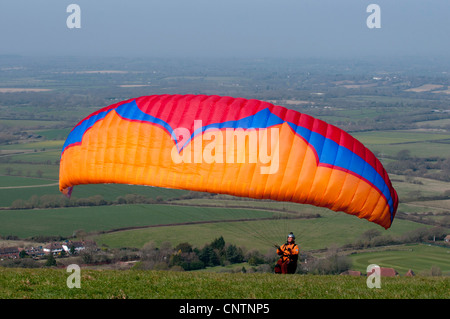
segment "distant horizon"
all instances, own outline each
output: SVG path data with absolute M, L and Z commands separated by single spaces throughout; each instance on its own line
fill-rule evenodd
M 256 55 L 240 56 L 217 56 L 195 55 L 115 55 L 93 54 L 77 54 L 77 55 L 61 53 L 62 54 L 49 54 L 45 53 L 39 54 L 13 53 L 0 53 L 0 58 L 14 57 L 27 58 L 73 58 L 86 59 L 90 58 L 125 59 L 153 59 L 194 60 L 198 59 L 217 60 L 272 60 L 276 59 L 283 60 L 299 60 L 346 61 L 346 60 L 355 61 L 400 60 L 444 60 L 450 63 L 450 59 L 448 55 L 373 55 L 345 56 L 317 56 L 313 55 L 309 56 L 285 56 L 281 55 L 277 56 L 260 56 Z
M 434 57 L 443 58 L 450 56 L 450 23 L 447 16 L 450 11 L 450 1 L 434 0 L 427 1 L 415 0 L 387 0 L 365 1 L 343 0 L 337 2 L 333 0 L 303 1 L 279 0 L 256 0 L 217 2 L 206 0 L 129 1 L 111 0 L 99 0 L 94 2 L 85 0 L 73 0 L 80 8 L 80 28 L 70 28 L 69 2 L 62 3 L 56 0 L 25 0 L 18 2 L 1 2 L 0 7 L 0 55 L 57 56 L 125 57 L 136 58 L 144 57 L 253 58 L 329 58 L 333 59 L 372 58 Z M 367 21 L 371 13 L 366 11 L 373 2 L 380 7 L 380 28 L 370 28 Z

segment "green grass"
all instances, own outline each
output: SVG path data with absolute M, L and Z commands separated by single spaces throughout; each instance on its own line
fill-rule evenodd
M 431 133 L 412 131 L 371 131 L 369 132 L 358 132 L 352 134 L 355 138 L 359 140 L 364 144 L 372 145 L 383 144 L 395 144 L 415 142 L 431 141 L 433 140 L 450 139 L 450 134 L 443 134 Z
M 0 175 L 0 187 L 9 187 L 28 186 L 50 184 L 56 182 L 53 180 L 49 180 L 36 178 L 32 178 L 15 176 L 10 176 Z M 2 191 L 4 190 L 3 188 Z
M 19 119 L 21 120 L 11 119 L 0 119 L 0 125 L 8 127 L 25 128 L 29 129 L 32 128 L 50 128 L 56 126 L 61 125 L 60 121 L 38 120 L 27 120 Z M 36 110 L 30 110 L 32 112 Z M 7 111 L 5 111 L 6 115 Z
M 29 200 L 31 197 L 36 196 L 38 197 L 46 195 L 56 195 L 60 194 L 58 186 L 54 185 L 55 186 L 37 187 L 22 188 L 0 189 L 0 207 L 10 207 L 14 201 L 20 199 L 25 200 Z
M 40 135 L 48 140 L 65 140 L 69 134 L 72 128 L 63 128 L 65 129 L 60 129 L 42 130 L 38 130 L 34 131 L 34 134 Z
M 431 196 L 442 195 L 444 191 L 449 190 L 450 188 L 450 183 L 442 181 L 426 178 L 418 177 L 414 177 L 414 181 L 423 183 L 421 184 L 413 183 L 405 181 L 405 176 L 390 174 L 390 178 L 393 180 L 392 183 L 398 194 L 401 202 L 401 199 L 407 197 L 409 192 L 416 191 L 420 191 L 423 196 Z
M 45 141 L 33 142 L 16 144 L 2 145 L 0 147 L 1 150 L 31 150 L 35 149 L 40 150 L 44 148 L 48 150 L 49 149 L 57 149 L 61 150 L 64 143 L 64 140 L 49 140 Z
M 404 150 L 409 150 L 411 155 L 423 158 L 434 157 L 450 157 L 450 149 L 449 144 L 438 143 L 432 142 L 413 142 L 415 143 L 396 144 L 392 145 L 386 144 L 366 144 L 364 145 L 373 151 L 390 156 L 396 156 L 399 151 Z
M 81 288 L 68 288 L 66 283 L 69 275 L 64 269 L 10 269 L 0 268 L 0 298 L 5 299 L 22 298 L 38 299 L 124 299 L 239 299 L 334 299 L 356 298 L 361 299 L 388 298 L 397 299 L 426 299 L 449 298 L 449 277 L 414 277 L 382 278 L 380 289 L 368 289 L 365 277 L 300 275 L 284 276 L 272 274 L 222 274 L 202 272 L 178 272 L 156 271 L 120 270 L 87 270 L 81 269 Z
M 54 163 L 59 160 L 61 154 L 61 150 L 57 149 L 58 150 L 50 150 L 34 152 L 14 155 L 10 155 L 9 158 L 11 162 L 18 161 L 36 163 L 45 163 L 49 160 L 51 164 L 57 166 L 59 165 Z
M 412 156 L 423 157 L 450 157 L 450 147 L 446 147 L 447 144 L 440 143 L 435 141 L 442 140 L 448 140 L 450 137 L 449 133 L 424 132 L 413 130 L 403 130 L 401 131 L 378 131 L 360 132 L 352 133 L 353 136 L 360 141 L 371 150 L 378 153 L 389 156 L 396 156 L 400 150 L 409 150 Z
M 366 95 L 353 95 L 351 96 L 347 96 L 343 98 L 334 98 L 333 100 L 339 100 L 344 102 L 348 100 L 352 101 L 352 102 L 356 101 L 364 103 L 367 107 L 368 102 L 378 102 L 387 104 L 398 103 L 417 103 L 417 101 L 423 99 L 413 98 L 400 97 L 392 96 L 388 96 Z M 400 112 L 405 112 L 410 111 L 415 109 L 414 107 L 406 106 L 396 107 L 398 106 L 390 106 L 389 109 L 394 111 L 397 110 Z M 371 108 L 370 105 L 368 108 Z
M 26 163 L 27 164 L 17 163 L 0 163 L 0 172 L 3 176 L 7 171 L 7 169 L 12 169 L 11 175 L 15 175 L 31 177 L 38 177 L 38 170 L 43 175 L 39 178 L 50 179 L 57 181 L 59 177 L 59 165 L 34 164 L 30 164 Z
M 429 201 L 425 201 L 410 203 L 412 205 L 419 205 L 422 207 L 427 207 L 441 209 L 449 210 L 450 208 L 450 199 L 448 200 L 441 200 Z
M 405 274 L 410 268 L 417 274 L 421 272 L 428 271 L 434 266 L 439 267 L 443 273 L 450 273 L 450 248 L 434 246 L 423 244 L 413 244 L 409 245 L 403 245 L 394 247 L 390 247 L 381 251 L 358 253 L 350 256 L 353 264 L 352 269 L 358 270 L 365 273 L 368 265 L 372 264 L 376 264 L 382 267 L 391 267 L 397 270 L 401 274 Z
M 306 205 L 293 202 L 285 202 L 270 200 L 263 200 L 249 199 L 245 198 L 219 194 L 215 196 L 213 200 L 209 198 L 198 198 L 179 200 L 176 202 L 182 204 L 184 203 L 192 205 L 217 205 L 225 207 L 239 206 L 250 207 L 260 207 L 278 209 L 297 212 L 308 213 L 314 214 L 323 211 L 323 208 L 318 207 L 310 205 Z
M 415 202 L 400 204 L 399 207 L 399 211 L 409 213 L 426 213 L 427 215 L 427 218 L 440 218 L 441 215 L 434 215 L 435 214 L 440 214 L 447 213 L 450 208 L 450 204 L 448 201 L 445 209 L 434 205 L 435 202 L 437 206 L 440 201 L 438 200 L 434 201 Z M 433 213 L 434 214 L 428 216 L 429 212 Z M 441 201 L 445 203 L 445 200 Z
M 442 128 L 447 128 L 450 124 L 450 119 L 448 118 L 446 119 L 434 120 L 426 121 L 416 122 L 416 125 L 419 127 L 423 127 Z
M 117 197 L 129 194 L 134 194 L 143 195 L 149 198 L 155 199 L 160 196 L 164 200 L 177 197 L 188 193 L 188 191 L 153 187 L 134 185 L 110 184 L 94 184 L 90 185 L 79 185 L 75 187 L 72 194 L 72 198 L 84 198 L 96 195 L 101 195 L 106 200 L 114 201 Z M 62 196 L 59 190 L 59 186 L 55 184 L 55 186 L 14 189 L 2 189 L 0 192 L 0 207 L 9 207 L 16 199 L 28 200 L 35 195 L 39 197 L 45 195 L 58 195 Z M 49 174 L 44 174 L 44 176 L 52 176 Z M 56 179 L 51 179 L 55 182 L 59 181 Z M 51 180 L 46 183 L 41 184 L 50 184 Z

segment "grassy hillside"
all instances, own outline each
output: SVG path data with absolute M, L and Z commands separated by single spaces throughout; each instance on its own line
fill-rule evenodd
M 273 220 L 241 222 L 235 223 L 226 222 L 211 224 L 172 226 L 134 230 L 98 235 L 95 240 L 100 244 L 105 244 L 111 247 L 120 247 L 121 245 L 131 247 L 141 247 L 150 240 L 159 244 L 164 241 L 170 241 L 175 244 L 187 241 L 192 244 L 200 246 L 222 235 L 227 242 L 253 249 L 258 249 L 264 252 L 271 248 L 273 243 L 280 243 L 284 241 L 286 234 L 291 231 L 295 233 L 297 242 L 303 250 L 318 249 L 333 246 L 343 245 L 352 242 L 368 229 L 376 229 L 381 230 L 383 234 L 395 236 L 422 226 L 416 223 L 404 220 L 397 220 L 389 230 L 385 231 L 379 226 L 374 224 L 343 213 L 336 213 L 323 210 L 321 218 L 311 219 Z M 239 209 L 233 212 L 229 210 L 232 215 L 239 216 Z
M 193 272 L 185 273 L 181 272 L 122 270 L 118 271 L 108 270 L 81 270 L 81 289 L 69 289 L 66 285 L 69 274 L 63 269 L 0 269 L 0 298 L 71 298 L 108 299 L 112 298 L 125 299 L 151 298 L 172 299 L 180 298 L 199 299 L 250 299 L 254 298 L 263 299 L 360 298 L 410 298 L 419 299 L 430 298 L 437 299 L 442 298 L 446 299 L 450 298 L 450 279 L 445 277 L 413 277 L 381 278 L 381 289 L 369 289 L 366 284 L 366 277 L 297 275 L 283 276 L 272 274 L 220 274 L 201 272 Z

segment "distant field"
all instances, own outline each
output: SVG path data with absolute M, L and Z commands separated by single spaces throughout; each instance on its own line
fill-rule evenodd
M 415 103 L 418 101 L 427 101 L 416 97 L 392 96 L 368 95 L 352 95 L 348 96 L 336 98 L 331 99 L 334 101 L 344 102 L 348 101 L 357 102 L 361 102 L 364 108 L 371 108 L 371 103 L 374 102 L 383 103 L 386 105 L 390 105 L 388 109 L 392 109 L 394 112 L 403 109 L 405 113 L 409 111 L 414 107 L 406 106 L 400 107 L 394 104 L 397 103 Z
M 64 140 L 47 140 L 43 141 L 35 142 L 23 143 L 6 145 L 2 145 L 0 146 L 0 150 L 26 150 L 35 149 L 40 150 L 44 148 L 47 149 L 57 149 L 61 150 L 64 143 Z
M 33 162 L 38 163 L 44 163 L 48 161 L 52 164 L 54 165 L 59 159 L 61 154 L 61 150 L 57 149 L 58 150 L 51 150 L 50 148 L 50 150 L 34 152 L 27 153 L 16 155 L 10 155 L 9 157 L 11 161 Z
M 61 125 L 61 122 L 57 121 L 41 120 L 27 120 L 5 119 L 0 119 L 0 124 L 9 127 L 32 128 L 30 129 L 40 128 L 53 127 L 56 125 Z
M 435 120 L 418 122 L 415 124 L 419 127 L 446 127 L 450 126 L 450 118 L 446 118 L 448 119 Z
M 81 270 L 81 289 L 69 289 L 66 283 L 69 275 L 65 269 L 14 269 L 0 268 L 0 298 L 55 299 L 170 299 L 321 299 L 371 299 L 375 298 L 388 299 L 449 299 L 449 277 L 414 277 L 382 278 L 381 289 L 368 289 L 365 277 L 341 276 L 325 276 L 303 275 L 281 276 L 273 274 L 252 273 L 222 274 L 202 272 L 183 272 L 120 270 Z M 177 315 L 179 308 L 166 309 L 166 315 Z
M 143 195 L 149 198 L 157 199 L 157 197 L 161 197 L 163 200 L 178 197 L 189 192 L 188 191 L 135 185 L 109 184 L 92 184 L 88 185 L 79 185 L 73 188 L 72 199 L 84 198 L 96 195 L 101 195 L 106 200 L 115 200 L 120 196 L 124 196 L 128 194 L 132 194 Z M 9 207 L 17 199 L 28 200 L 34 195 L 38 196 L 49 195 L 56 195 L 63 196 L 59 190 L 58 184 L 53 186 L 43 187 L 25 188 L 19 189 L 15 188 L 7 189 L 2 189 L 0 193 L 0 207 Z M 58 182 L 57 175 L 60 171 L 58 170 L 49 175 L 54 182 Z M 42 184 L 50 184 L 51 180 L 47 183 Z M 35 175 L 34 170 L 31 175 Z M 43 177 L 48 176 L 45 173 Z M 59 169 L 56 165 L 55 169 Z
M 445 202 L 446 201 L 437 200 L 435 201 L 417 202 L 401 203 L 399 206 L 399 210 L 403 212 L 412 213 L 427 213 L 431 212 L 434 213 L 448 213 L 450 209 L 450 202 L 442 203 L 442 205 L 442 207 L 436 207 L 441 204 L 440 202 Z M 441 218 L 438 216 L 427 216 L 427 218 Z
M 404 91 L 417 92 L 426 92 L 431 91 L 442 88 L 443 86 L 444 85 L 429 84 L 425 84 L 418 87 L 412 88 L 406 90 Z
M 386 155 L 393 157 L 395 157 L 400 150 L 409 150 L 412 156 L 425 157 L 430 157 L 434 156 L 439 157 L 450 157 L 450 149 L 449 144 L 450 135 L 446 132 L 439 133 L 435 132 L 429 132 L 414 130 L 406 130 L 401 131 L 380 131 L 358 132 L 351 134 L 356 138 L 362 142 L 367 147 L 371 150 L 381 154 L 381 158 Z
M 59 165 L 54 165 L 22 163 L 0 163 L 0 174 L 5 175 L 7 169 L 12 169 L 11 175 L 15 175 L 41 178 L 45 179 L 58 180 L 59 176 Z
M 51 89 L 33 88 L 0 88 L 0 93 L 9 93 L 28 92 L 42 92 L 51 91 Z
M 352 134 L 352 135 L 364 144 L 374 145 L 379 144 L 400 144 L 404 143 L 417 142 L 430 141 L 437 140 L 450 139 L 450 134 L 440 134 L 424 132 L 410 131 L 376 131 L 374 132 L 359 132 Z
M 368 265 L 372 264 L 376 264 L 382 267 L 391 267 L 398 271 L 402 276 L 411 268 L 416 274 L 430 270 L 434 266 L 439 267 L 443 273 L 450 274 L 450 248 L 441 247 L 422 244 L 415 244 L 413 245 L 403 245 L 396 247 L 390 247 L 387 249 L 376 252 L 364 252 L 351 255 L 351 259 L 353 264 L 352 269 L 365 273 Z
M 60 129 L 42 130 L 38 130 L 34 131 L 34 133 L 40 135 L 45 138 L 51 140 L 65 140 L 69 134 L 71 130 L 71 128 L 66 128 L 64 129 Z
M 418 205 L 424 207 L 431 207 L 435 208 L 444 209 L 450 210 L 450 200 L 440 200 L 436 201 L 429 201 L 413 202 L 409 203 L 413 205 Z
M 46 107 L 38 108 L 32 105 L 22 105 L 18 108 L 14 106 L 5 106 L 4 108 L 5 114 L 9 115 L 14 114 L 14 116 L 8 117 L 1 121 L 7 121 L 15 127 L 19 127 L 26 128 L 31 131 L 46 129 L 72 128 L 83 118 L 102 107 L 107 105 L 105 102 L 105 105 L 75 105 L 68 108 L 57 107 L 47 108 Z M 34 119 L 30 119 L 30 114 L 33 114 Z M 31 126 L 27 124 L 31 122 Z
M 414 177 L 414 181 L 422 183 L 422 184 L 415 183 L 406 181 L 404 176 L 394 174 L 390 174 L 390 178 L 392 179 L 392 183 L 394 187 L 399 195 L 400 199 L 403 197 L 408 196 L 408 193 L 415 191 L 419 191 L 424 196 L 442 195 L 445 190 L 450 190 L 450 183 L 442 181 L 431 179 L 419 177 Z
M 4 188 L 8 187 L 29 186 L 33 186 L 46 184 L 50 184 L 56 182 L 53 180 L 49 180 L 36 178 L 32 178 L 13 176 L 5 176 L 0 175 L 0 189 L 4 190 Z
M 253 207 L 270 208 L 283 211 L 296 212 L 304 214 L 319 214 L 325 210 L 324 208 L 308 205 L 300 204 L 292 202 L 286 202 L 266 200 L 256 200 L 230 196 L 224 195 L 216 195 L 213 199 L 207 198 L 200 198 L 176 200 L 176 204 L 202 205 L 215 205 L 225 207 L 241 206 L 242 207 Z
M 413 142 L 415 143 L 395 144 L 365 144 L 369 149 L 373 151 L 391 156 L 396 156 L 399 151 L 404 150 L 409 150 L 411 155 L 424 158 L 429 157 L 450 157 L 450 144 L 439 143 L 433 142 Z

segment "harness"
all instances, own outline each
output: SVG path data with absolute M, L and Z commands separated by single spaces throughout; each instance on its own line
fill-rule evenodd
M 284 254 L 280 255 L 280 258 L 284 259 L 284 257 L 288 257 L 289 261 L 295 260 L 293 259 L 294 255 L 290 253 L 286 253 L 285 250 L 286 252 L 286 246 L 290 245 L 290 244 L 286 242 L 283 246 L 284 246 L 284 250 L 283 248 L 282 250 L 280 246 L 280 251 L 281 249 L 283 253 Z M 294 243 L 292 246 L 291 250 L 292 250 L 297 246 L 298 248 L 298 245 Z

